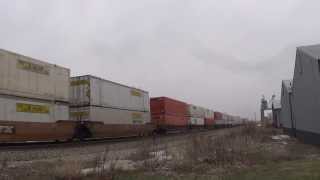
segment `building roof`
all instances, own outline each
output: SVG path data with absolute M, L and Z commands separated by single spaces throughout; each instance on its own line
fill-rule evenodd
M 310 56 L 316 59 L 320 59 L 320 44 L 316 44 L 318 45 L 302 46 L 297 48 L 297 49 L 302 51 L 309 55 Z
M 285 87 L 288 92 L 292 92 L 292 80 L 283 80 L 282 82 L 284 87 L 284 89 Z

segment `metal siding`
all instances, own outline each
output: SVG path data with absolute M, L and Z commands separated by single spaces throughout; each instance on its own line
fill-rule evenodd
M 283 127 L 292 129 L 291 114 L 289 99 L 289 93 L 286 88 L 282 85 L 282 89 L 281 106 L 280 122 L 281 123 Z
M 152 117 L 152 123 L 157 125 L 170 126 L 183 126 L 187 127 L 188 124 L 190 124 L 190 118 L 185 116 L 168 115 L 166 114 L 153 114 Z
M 123 89 L 121 89 L 117 86 L 110 83 L 104 82 L 100 80 L 96 79 L 92 82 L 94 82 L 91 86 L 93 100 L 92 98 L 92 104 L 97 105 L 109 107 L 121 107 L 120 97 L 120 96 L 118 95 L 122 94 Z M 127 102 L 127 106 L 130 106 L 130 102 Z M 123 97 L 121 97 L 121 98 L 125 98 Z M 128 101 L 130 100 L 128 99 L 127 99 Z
M 60 105 L 56 104 L 55 106 L 54 115 L 54 120 L 67 120 L 71 119 L 69 117 L 69 106 L 64 105 Z
M 71 114 L 75 112 L 88 112 L 89 116 L 85 116 L 81 119 L 71 115 L 71 119 L 74 120 L 93 121 L 98 122 L 102 122 L 105 124 L 125 124 L 129 125 L 134 124 L 145 124 L 150 123 L 150 113 L 148 112 L 133 111 L 123 110 L 109 108 L 90 106 L 92 107 L 72 108 L 71 109 Z M 136 119 L 135 114 L 138 114 L 142 116 Z M 142 121 L 138 123 L 137 121 Z
M 71 105 L 78 105 L 80 106 L 85 105 L 89 105 L 90 103 L 90 98 L 92 93 L 90 90 L 90 85 L 88 84 L 91 84 L 90 79 L 86 76 L 82 77 L 75 77 L 71 78 L 70 95 L 70 101 Z M 86 82 L 88 83 L 83 83 L 76 85 L 72 84 L 76 82 Z
M 189 105 L 189 114 L 191 117 L 195 117 L 204 118 L 206 113 L 205 114 L 205 109 L 199 106 L 191 105 Z
M 69 101 L 70 81 L 70 70 L 63 68 L 59 68 L 55 67 L 55 77 L 54 75 L 55 83 L 55 95 L 56 99 L 60 99 Z
M 297 52 L 296 64 L 293 82 L 293 108 L 295 125 L 297 130 L 316 133 L 320 133 L 320 122 L 319 120 L 320 116 L 320 112 L 318 107 L 320 106 L 320 76 L 318 68 L 317 60 L 312 58 L 308 55 L 298 49 Z
M 217 115 L 221 117 L 216 117 L 215 122 L 216 125 L 227 125 L 231 124 L 231 116 L 228 115 L 224 113 L 215 112 L 220 115 Z
M 32 98 L 38 98 L 52 100 L 69 101 L 69 92 L 68 87 L 70 70 L 65 68 L 60 67 L 20 55 L 1 50 L 0 51 L 2 55 L 0 58 L 1 73 L 0 80 L 0 92 L 4 94 L 14 95 L 27 97 Z M 20 60 L 38 66 L 42 67 L 49 70 L 49 75 L 39 73 L 29 70 L 19 68 L 18 60 Z
M 189 106 L 186 103 L 169 98 L 165 97 L 161 97 L 157 98 L 152 98 L 150 99 L 150 103 L 151 113 L 156 115 L 161 114 L 176 116 L 188 116 L 188 110 Z
M 8 79 L 7 74 L 8 76 L 8 62 L 7 58 L 8 54 L 4 53 L 5 52 L 0 51 L 0 63 L 1 61 L 0 70 L 0 87 L 6 87 L 7 85 Z
M 90 121 L 90 112 L 91 108 L 90 106 L 86 107 L 76 107 L 78 108 L 71 107 L 70 110 L 70 119 L 74 121 Z M 91 121 L 95 121 L 93 120 L 91 120 Z
M 55 122 L 59 120 L 69 120 L 69 107 L 65 105 L 59 105 L 51 103 L 47 103 L 31 100 L 19 99 L 0 97 L 0 121 L 8 121 L 29 122 L 39 122 L 44 123 Z M 44 106 L 49 108 L 49 113 L 41 113 L 21 112 L 17 112 L 17 103 L 23 104 L 34 105 Z
M 150 105 L 150 101 L 149 94 L 148 94 L 144 96 L 143 95 L 144 101 L 144 109 L 148 112 L 150 112 L 150 107 L 151 109 Z
M 191 117 L 190 120 L 190 124 L 193 125 L 204 125 L 205 124 L 205 120 L 203 118 Z

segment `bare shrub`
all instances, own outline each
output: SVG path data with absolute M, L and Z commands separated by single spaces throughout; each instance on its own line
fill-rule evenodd
M 166 144 L 161 144 L 157 139 L 154 139 L 150 140 L 144 141 L 138 144 L 136 150 L 133 154 L 130 155 L 129 159 L 133 161 L 138 162 L 139 166 L 138 168 L 142 170 L 151 171 L 158 171 L 164 168 L 168 160 L 167 157 L 169 157 L 168 150 L 169 149 Z
M 5 176 L 5 172 L 8 166 L 8 160 L 9 159 L 5 158 L 1 160 L 0 163 L 0 178 L 3 179 L 4 179 L 6 175 Z
M 103 153 L 96 157 L 95 160 L 94 164 L 95 174 L 97 177 L 98 178 L 102 178 L 110 180 L 112 180 L 116 178 L 117 172 L 118 170 L 116 166 L 118 161 L 118 158 L 116 157 L 109 157 L 109 155 L 110 151 L 108 147 L 106 147 Z
M 215 137 L 207 136 L 203 136 L 199 135 L 190 137 L 185 149 L 184 162 L 180 164 L 180 168 L 187 170 L 189 167 L 189 170 L 202 163 L 205 163 L 212 166 L 219 168 L 219 167 L 238 166 L 246 166 L 259 163 L 266 159 L 266 150 L 262 143 L 263 136 L 258 134 L 261 132 L 256 128 L 256 125 L 249 124 L 248 126 L 244 127 L 239 130 L 235 131 Z
M 151 157 L 150 153 L 155 149 L 154 147 L 154 143 L 151 141 L 142 141 L 142 142 L 137 144 L 136 151 L 130 155 L 129 159 L 135 161 L 143 161 L 151 158 Z

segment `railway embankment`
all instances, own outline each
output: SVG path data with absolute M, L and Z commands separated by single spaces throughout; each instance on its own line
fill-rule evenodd
M 228 179 L 253 179 L 256 177 L 270 179 L 281 179 L 289 177 L 299 177 L 310 178 L 319 177 L 320 151 L 319 147 L 304 144 L 297 140 L 283 135 L 281 130 L 270 128 L 257 127 L 254 123 L 243 127 L 198 133 L 189 134 L 178 136 L 152 139 L 152 138 L 135 142 L 116 144 L 91 146 L 83 148 L 69 149 L 61 149 L 53 156 L 48 156 L 36 157 L 20 161 L 15 158 L 9 160 L 10 154 L 6 154 L 7 159 L 1 158 L 1 177 L 9 179 L 70 179 L 140 179 Z M 49 151 L 43 153 L 53 153 Z M 17 155 L 12 152 L 12 156 Z

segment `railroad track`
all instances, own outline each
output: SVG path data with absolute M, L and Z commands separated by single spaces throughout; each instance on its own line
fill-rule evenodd
M 62 141 L 52 142 L 54 141 L 46 142 L 37 142 L 17 143 L 8 143 L 0 144 L 0 151 L 13 151 L 36 149 L 58 148 L 66 148 L 77 147 L 93 145 L 98 144 L 111 143 L 115 143 L 128 142 L 135 141 L 140 139 L 144 139 L 147 137 L 125 137 L 121 138 L 114 138 L 96 139 L 92 139 L 81 141 Z
M 69 141 L 47 142 L 39 142 L 17 143 L 4 143 L 0 144 L 0 152 L 3 151 L 21 151 L 25 150 L 42 149 L 46 149 L 50 148 L 51 149 L 64 148 L 83 147 L 96 145 L 107 144 L 115 144 L 119 143 L 136 142 L 145 140 L 149 139 L 171 137 L 184 136 L 188 135 L 197 134 L 207 133 L 213 131 L 222 131 L 217 129 L 215 130 L 210 130 L 190 131 L 181 133 L 171 133 L 160 135 L 153 136 L 137 137 L 128 137 L 114 138 L 96 139 L 92 139 L 81 141 Z

